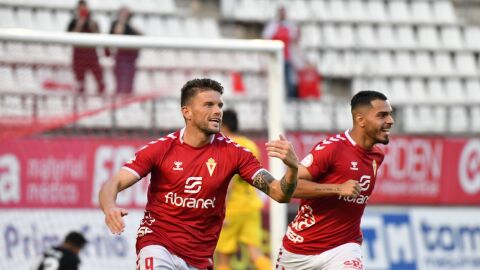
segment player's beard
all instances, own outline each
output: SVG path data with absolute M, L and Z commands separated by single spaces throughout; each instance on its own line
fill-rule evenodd
M 204 134 L 208 136 L 214 134 L 216 134 L 220 132 L 220 123 L 218 124 L 218 128 L 216 127 L 210 127 L 210 122 L 208 121 L 207 123 L 200 125 L 199 126 L 200 131 L 204 133 Z
M 389 143 L 389 135 L 385 134 L 382 130 L 383 130 L 383 127 L 379 127 L 381 128 L 369 129 L 366 131 L 369 137 L 373 139 L 375 143 L 375 144 L 380 143 L 386 145 Z
M 379 143 L 386 145 L 389 143 L 389 136 L 388 135 L 384 135 L 384 139 L 380 140 Z
M 386 145 L 389 143 L 389 135 L 384 132 L 382 127 L 382 129 L 378 130 L 378 133 L 376 137 L 377 141 L 377 143 L 380 143 Z

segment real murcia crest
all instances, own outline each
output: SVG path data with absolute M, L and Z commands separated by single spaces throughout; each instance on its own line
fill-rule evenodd
M 209 158 L 207 162 L 206 163 L 207 168 L 209 172 L 210 176 L 212 176 L 216 166 L 217 165 L 214 159 L 213 158 Z
M 358 166 L 357 168 L 358 162 L 354 161 L 353 162 L 352 160 L 350 169 L 353 170 L 358 170 Z
M 183 163 L 184 162 L 178 161 L 174 161 L 174 166 L 176 166 L 172 169 L 178 171 L 183 171 L 183 167 L 181 167 Z

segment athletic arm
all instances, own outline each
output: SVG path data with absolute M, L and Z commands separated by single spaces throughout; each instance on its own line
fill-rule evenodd
M 120 169 L 117 173 L 103 184 L 100 190 L 99 194 L 99 198 L 100 206 L 105 215 L 105 222 L 108 227 L 112 233 L 116 234 L 120 234 L 125 229 L 125 224 L 122 217 L 128 214 L 128 212 L 126 209 L 120 208 L 116 205 L 117 194 L 121 191 L 131 186 L 140 180 L 138 176 L 133 173 L 129 171 L 124 169 Z
M 324 184 L 313 182 L 313 178 L 308 170 L 303 166 L 299 164 L 298 175 L 298 184 L 295 190 L 293 197 L 303 199 L 323 197 L 332 196 L 338 196 L 357 197 L 360 193 L 360 187 L 358 181 L 354 180 L 349 180 L 341 184 Z
M 271 141 L 266 144 L 268 156 L 281 159 L 287 167 L 286 172 L 280 180 L 276 180 L 267 170 L 260 170 L 253 178 L 253 185 L 276 201 L 282 203 L 289 202 L 297 185 L 298 163 L 298 159 L 291 143 L 282 136 L 281 135 L 279 140 Z

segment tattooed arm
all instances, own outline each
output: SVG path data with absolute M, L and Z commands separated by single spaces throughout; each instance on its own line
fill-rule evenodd
M 279 180 L 275 180 L 273 176 L 266 170 L 260 170 L 253 178 L 253 185 L 278 202 L 289 202 L 293 194 L 297 184 L 298 159 L 291 143 L 282 136 L 280 136 L 280 140 L 272 141 L 266 144 L 269 157 L 276 157 L 282 160 L 287 166 L 287 170 L 284 176 Z
M 361 192 L 359 184 L 357 180 L 349 180 L 341 184 L 322 184 L 314 182 L 312 177 L 308 170 L 303 166 L 299 164 L 298 173 L 298 185 L 294 193 L 293 197 L 298 198 L 310 198 L 332 196 L 344 196 L 356 198 Z

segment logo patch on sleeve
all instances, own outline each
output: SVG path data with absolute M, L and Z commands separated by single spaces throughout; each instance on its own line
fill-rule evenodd
M 311 153 L 307 155 L 301 162 L 301 164 L 305 167 L 310 167 L 313 162 L 313 156 Z

